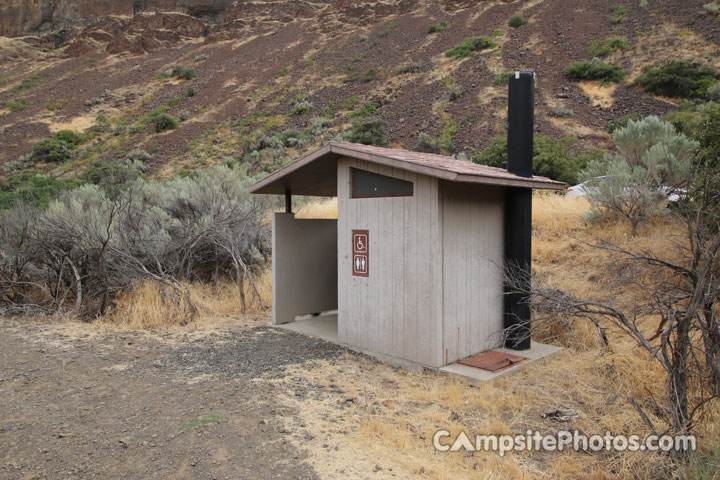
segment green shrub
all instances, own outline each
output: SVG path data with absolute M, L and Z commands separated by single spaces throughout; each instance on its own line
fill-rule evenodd
M 366 83 L 368 83 L 378 79 L 379 75 L 377 69 L 373 68 L 372 68 L 368 70 L 360 77 L 361 82 Z
M 66 142 L 69 146 L 74 147 L 84 142 L 84 137 L 78 134 L 71 130 L 59 130 L 54 136 L 55 139 L 60 140 Z
M 619 129 L 626 127 L 630 120 L 638 121 L 644 117 L 638 113 L 634 113 L 632 114 L 627 114 L 615 119 L 610 121 L 608 125 L 608 132 L 611 133 Z
M 31 78 L 23 80 L 18 87 L 18 92 L 23 92 L 28 90 L 38 85 L 38 80 L 39 80 L 46 76 L 46 74 L 41 74 L 39 73 L 32 76 Z
M 92 97 L 92 98 L 85 100 L 84 105 L 90 107 L 103 103 L 104 99 L 96 97 Z
M 196 93 L 196 90 L 192 87 L 188 87 L 186 94 L 187 97 L 194 97 Z
M 536 135 L 534 140 L 533 159 L 533 174 L 544 176 L 573 185 L 577 183 L 579 172 L 584 169 L 589 161 L 598 157 L 598 153 L 584 150 L 576 155 L 573 151 L 576 141 L 574 137 L 568 136 L 558 139 L 541 135 Z M 507 168 L 507 137 L 495 137 L 487 148 L 472 157 L 473 162 L 501 168 Z
M 526 20 L 524 19 L 523 15 L 519 14 L 515 14 L 517 15 L 514 15 L 508 20 L 508 24 L 510 27 L 517 28 L 525 24 Z
M 497 29 L 493 31 L 492 34 L 494 37 L 501 37 L 505 35 L 505 33 L 504 31 L 500 29 Z
M 126 157 L 128 161 L 133 162 L 138 162 L 142 164 L 146 164 L 152 161 L 153 157 L 151 154 L 141 149 L 137 148 L 129 152 Z
M 440 21 L 440 22 L 433 24 L 431 24 L 428 28 L 428 33 L 431 34 L 441 32 L 448 29 L 452 26 L 449 22 L 444 21 Z
M 194 59 L 195 62 L 200 62 L 207 59 L 209 55 L 205 54 L 200 54 L 194 57 Z
M 162 113 L 155 116 L 152 120 L 152 124 L 154 128 L 156 133 L 160 133 L 165 131 L 177 129 L 179 125 L 178 121 L 172 116 L 164 113 Z
M 288 74 L 290 70 L 291 69 L 287 66 L 283 66 L 276 74 L 276 78 L 280 78 Z
M 8 176 L 4 179 L 0 180 L 0 210 L 12 208 L 16 203 L 21 202 L 32 205 L 39 208 L 44 208 L 63 191 L 73 188 L 78 184 L 74 181 L 68 182 L 49 177 L 37 175 L 33 172 L 24 172 L 22 173 Z
M 306 131 L 314 138 L 322 136 L 328 133 L 328 129 L 333 126 L 333 120 L 328 118 L 320 117 L 313 117 L 310 121 Z
M 68 160 L 72 157 L 71 146 L 65 141 L 54 138 L 49 138 L 36 143 L 32 148 L 31 155 L 35 162 L 62 163 Z
M 348 115 L 351 118 L 364 118 L 369 116 L 375 113 L 380 107 L 379 103 L 369 102 L 363 105 L 359 108 L 354 110 L 353 112 Z
M 656 69 L 646 69 L 642 75 L 636 79 L 635 84 L 641 86 L 647 92 L 651 94 L 677 98 L 705 98 L 708 94 L 708 90 L 716 84 L 717 73 L 713 67 L 697 64 L 684 60 L 674 60 Z
M 415 73 L 420 72 L 424 63 L 423 61 L 418 61 L 416 62 L 411 59 L 406 63 L 400 66 L 396 70 L 396 74 Z
M 598 80 L 604 83 L 611 82 L 616 83 L 621 81 L 624 77 L 624 71 L 622 67 L 616 65 L 606 64 L 601 62 L 594 58 L 592 61 L 574 62 L 569 65 L 565 68 L 565 75 L 571 80 L 579 81 L 582 80 Z
M 623 17 L 625 13 L 625 10 L 623 6 L 615 4 L 610 6 L 609 10 L 611 14 L 610 21 L 611 24 L 617 24 L 622 23 Z
M 296 102 L 292 110 L 292 114 L 297 115 L 301 115 L 309 113 L 313 109 L 313 104 L 306 100 L 303 100 Z
M 700 150 L 696 158 L 696 165 L 706 172 L 720 172 L 720 103 L 714 102 L 707 102 L 700 105 L 694 105 L 689 108 L 676 110 L 667 115 L 667 120 L 680 132 L 700 143 Z
M 185 80 L 190 80 L 195 79 L 197 75 L 194 69 L 188 67 L 180 66 L 174 66 L 170 73 L 171 77 L 180 79 Z
M 278 135 L 284 147 L 293 148 L 300 147 L 306 143 L 307 137 L 299 131 L 292 129 L 287 129 Z
M 548 112 L 548 116 L 559 118 L 563 118 L 572 117 L 574 113 L 572 110 L 568 109 L 561 105 L 556 106 L 551 108 Z
M 341 105 L 343 109 L 347 109 L 350 110 L 360 103 L 360 100 L 358 96 L 354 95 L 344 101 Z
M 720 15 L 720 3 L 718 3 L 718 0 L 714 0 L 714 1 L 703 5 L 703 9 L 704 9 L 706 13 L 714 15 Z
M 0 171 L 5 174 L 10 174 L 17 173 L 24 170 L 31 168 L 35 165 L 35 161 L 30 153 L 22 156 L 17 159 L 6 162 L 0 167 Z
M 498 43 L 486 36 L 482 36 L 478 37 L 469 37 L 462 42 L 451 49 L 445 52 L 445 55 L 450 58 L 465 58 L 475 56 L 480 51 L 487 49 L 496 47 Z
M 439 145 L 441 149 L 449 153 L 455 152 L 454 139 L 460 125 L 455 121 L 451 115 L 445 115 L 443 119 L 444 126 L 439 139 Z
M 261 151 L 267 149 L 274 149 L 276 150 L 281 149 L 284 147 L 282 139 L 277 136 L 272 135 L 268 136 L 260 135 L 255 143 L 252 147 L 252 150 L 257 151 Z
M 591 57 L 604 57 L 616 50 L 625 50 L 629 48 L 628 43 L 621 37 L 613 37 L 597 40 L 593 40 L 590 42 L 589 51 Z
M 11 111 L 14 112 L 18 112 L 24 110 L 26 107 L 26 102 L 24 98 L 22 98 L 18 100 L 11 100 L 7 102 L 6 101 L 5 107 Z
M 604 212 L 628 218 L 634 233 L 638 225 L 650 216 L 666 197 L 665 188 L 684 188 L 691 174 L 694 155 L 700 144 L 675 131 L 674 126 L 653 116 L 637 121 L 630 120 L 626 127 L 616 130 L 613 134 L 616 151 L 607 155 L 602 159 L 591 161 L 581 174 L 581 179 L 589 182 L 592 189 L 588 191 L 588 198 L 595 209 L 600 209 Z
M 382 27 L 378 33 L 379 38 L 380 37 L 384 37 L 388 35 L 391 31 L 397 27 L 397 24 L 395 20 L 390 20 L 392 21 L 388 22 L 384 25 Z
M 369 118 L 364 118 L 354 121 L 351 129 L 347 137 L 350 142 L 376 146 L 387 146 L 387 134 L 385 121 L 379 118 L 373 117 Z
M 442 149 L 440 143 L 425 132 L 421 132 L 418 136 L 418 140 L 416 145 L 415 150 L 419 152 L 438 154 L 440 153 Z
M 493 81 L 493 84 L 497 86 L 509 85 L 509 83 L 510 77 L 515 73 L 514 72 L 508 72 L 504 72 L 496 76 Z
M 56 111 L 60 110 L 67 104 L 67 100 L 59 100 L 55 98 L 49 98 L 45 103 L 45 108 L 49 111 Z
M 120 192 L 128 187 L 130 183 L 142 176 L 142 172 L 146 168 L 144 163 L 137 161 L 115 162 L 109 162 L 101 160 L 95 160 L 81 176 L 80 179 L 85 183 L 97 185 L 105 191 L 111 198 L 115 198 Z
M 461 88 L 457 85 L 452 85 L 448 87 L 448 99 L 451 101 L 455 101 L 459 99 L 462 95 L 463 92 Z

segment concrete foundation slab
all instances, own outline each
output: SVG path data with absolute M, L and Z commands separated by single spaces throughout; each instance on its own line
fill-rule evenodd
M 495 372 L 493 372 L 461 364 L 456 362 L 446 366 L 439 368 L 439 371 L 460 376 L 472 382 L 480 382 L 491 381 L 518 370 L 531 363 L 540 359 L 548 357 L 557 353 L 563 348 L 555 346 L 536 342 L 532 342 L 530 350 L 523 350 L 519 351 L 503 348 L 498 348 L 493 350 L 518 355 L 528 358 L 514 366 Z
M 278 325 L 276 327 L 294 331 L 305 335 L 312 336 L 334 343 L 339 343 L 338 336 L 338 318 L 336 314 L 327 314 L 314 317 L 299 318 L 295 322 Z
M 457 375 L 471 382 L 480 382 L 491 381 L 518 370 L 535 361 L 558 353 L 563 348 L 536 342 L 532 342 L 530 349 L 521 351 L 503 348 L 497 348 L 493 350 L 524 356 L 528 359 L 516 365 L 497 372 L 492 372 L 460 364 L 456 362 L 436 369 L 402 359 L 357 348 L 350 345 L 342 344 L 338 339 L 338 318 L 337 313 L 328 313 L 323 315 L 297 319 L 295 322 L 272 326 L 319 338 L 333 343 L 337 343 L 356 351 L 377 358 L 379 361 L 414 370 L 426 368 L 448 374 Z

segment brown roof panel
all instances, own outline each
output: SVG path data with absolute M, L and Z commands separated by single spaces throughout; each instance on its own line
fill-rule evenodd
M 337 182 L 336 162 L 338 157 L 344 156 L 363 160 L 455 182 L 470 183 L 539 189 L 564 190 L 566 186 L 563 182 L 554 181 L 545 177 L 534 176 L 530 178 L 521 177 L 502 169 L 460 160 L 447 156 L 341 142 L 330 142 L 312 153 L 295 161 L 271 174 L 251 187 L 250 192 L 262 194 L 282 194 L 289 190 L 295 195 L 337 196 Z

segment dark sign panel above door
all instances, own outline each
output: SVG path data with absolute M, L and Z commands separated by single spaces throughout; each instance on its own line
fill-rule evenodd
M 368 230 L 352 230 L 353 253 L 352 266 L 353 272 L 353 276 L 365 277 L 369 277 L 369 234 Z

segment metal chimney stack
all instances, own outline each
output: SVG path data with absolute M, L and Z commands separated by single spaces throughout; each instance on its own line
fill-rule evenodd
M 528 294 L 515 292 L 530 292 L 531 257 L 532 190 L 528 188 L 506 188 L 505 207 L 505 264 L 513 273 L 514 285 L 505 284 L 504 319 L 504 326 L 506 330 L 505 347 L 518 350 L 526 350 L 530 348 L 530 323 L 531 315 Z M 531 72 L 517 72 L 510 77 L 509 86 L 508 119 L 508 172 L 524 177 L 532 177 L 534 114 L 534 84 L 535 74 Z

